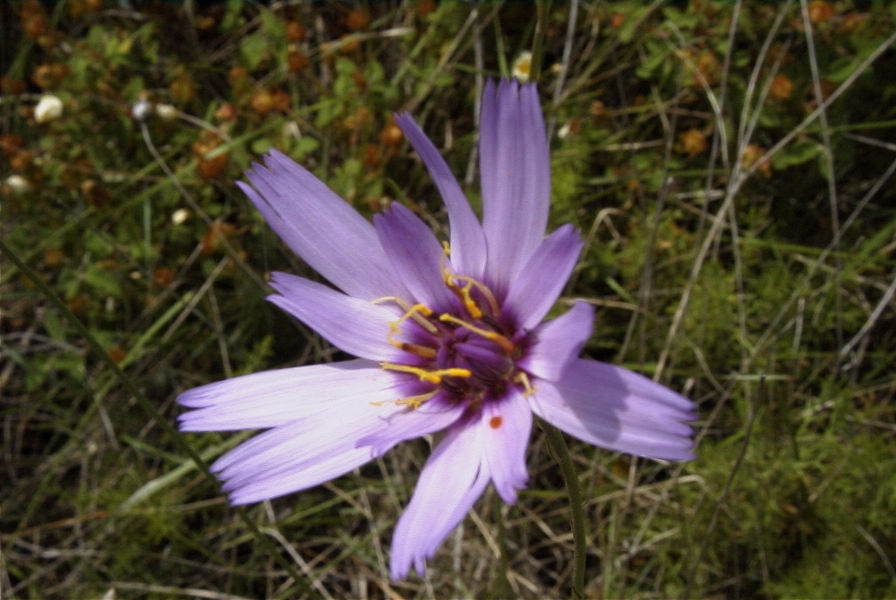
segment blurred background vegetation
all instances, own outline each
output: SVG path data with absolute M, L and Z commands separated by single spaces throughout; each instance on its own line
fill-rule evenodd
M 306 166 L 366 215 L 398 200 L 439 226 L 445 222 L 438 193 L 389 115 L 411 109 L 477 204 L 476 107 L 485 76 L 537 77 L 550 132 L 553 168 L 553 225 L 573 221 L 588 243 L 566 298 L 584 298 L 598 306 L 597 328 L 585 354 L 626 365 L 670 385 L 699 403 L 698 459 L 685 464 L 658 464 L 570 442 L 586 494 L 590 536 L 587 594 L 596 598 L 896 597 L 896 374 L 896 218 L 893 173 L 896 168 L 896 9 L 892 3 L 852 1 L 483 3 L 396 0 L 388 2 L 145 2 L 73 0 L 44 5 L 34 0 L 0 4 L 0 233 L 3 255 L 0 265 L 0 597 L 5 598 L 549 598 L 569 594 L 572 550 L 567 498 L 557 469 L 537 429 L 530 448 L 531 485 L 515 507 L 504 507 L 491 489 L 438 553 L 425 580 L 388 581 L 388 541 L 430 447 L 426 439 L 406 444 L 362 469 L 329 484 L 239 511 L 229 507 L 215 482 L 189 459 L 190 447 L 209 461 L 246 435 L 175 434 L 178 391 L 249 371 L 338 359 L 324 342 L 264 302 L 266 275 L 276 269 L 309 274 L 270 231 L 233 183 L 269 147 L 279 148 Z

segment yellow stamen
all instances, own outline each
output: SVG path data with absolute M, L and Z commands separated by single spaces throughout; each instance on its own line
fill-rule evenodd
M 480 318 L 483 314 L 470 296 L 470 291 L 473 286 L 485 297 L 490 309 L 491 315 L 496 316 L 500 313 L 500 308 L 490 289 L 483 283 L 471 277 L 454 274 L 451 278 L 466 282 L 465 286 L 460 288 L 455 284 L 448 283 L 447 286 L 457 293 L 461 293 L 461 298 L 468 310 L 474 318 Z M 475 307 L 476 315 L 470 308 L 471 305 Z
M 425 318 L 432 315 L 433 311 L 424 305 L 420 303 L 410 306 L 400 298 L 392 296 L 374 299 L 372 303 L 377 304 L 387 302 L 394 302 L 406 312 L 397 320 L 389 323 L 390 331 L 387 336 L 387 341 L 392 345 L 407 352 L 412 353 L 424 358 L 432 359 L 437 356 L 437 351 L 429 347 L 396 340 L 394 336 L 401 333 L 401 324 L 408 319 L 412 319 L 433 335 L 438 334 L 439 330 L 434 324 Z
M 386 302 L 394 302 L 406 313 L 397 321 L 390 323 L 390 327 L 394 333 L 398 333 L 398 326 L 406 319 L 411 318 L 430 333 L 434 335 L 439 333 L 438 328 L 424 317 L 432 316 L 433 311 L 424 305 L 418 303 L 410 307 L 403 299 L 393 296 L 386 296 L 372 301 L 373 304 L 378 304 Z
M 473 286 L 476 282 L 470 278 L 458 275 L 453 275 L 446 271 L 442 274 L 446 284 L 455 294 L 461 301 L 469 314 L 475 319 L 480 319 L 483 315 L 482 311 L 471 297 L 470 292 Z M 458 286 L 453 280 L 466 281 L 466 285 L 462 287 Z
M 402 342 L 396 342 L 390 339 L 389 342 L 393 345 L 405 351 L 427 359 L 433 359 L 437 357 L 437 352 L 435 349 L 425 346 Z
M 386 362 L 382 362 L 380 367 L 386 370 L 390 370 L 409 373 L 418 376 L 421 381 L 437 384 L 441 383 L 443 377 L 457 377 L 468 378 L 472 376 L 472 372 L 467 369 L 455 368 L 428 370 L 423 368 Z
M 471 277 L 452 273 L 447 267 L 445 258 L 450 255 L 450 248 L 447 242 L 443 242 L 443 255 L 440 262 L 440 268 L 444 283 L 461 301 L 472 318 L 477 319 L 483 317 L 483 311 L 476 303 L 471 296 L 471 290 L 475 287 L 485 298 L 491 310 L 491 314 L 495 316 L 499 315 L 499 305 L 487 286 Z M 463 286 L 458 285 L 455 281 L 466 282 Z
M 513 378 L 515 382 L 523 385 L 525 390 L 523 395 L 527 397 L 535 393 L 536 389 L 532 386 L 527 373 L 522 371 L 518 371 Z
M 436 389 L 434 391 L 427 393 L 385 402 L 371 402 L 371 405 L 376 406 L 382 406 L 388 402 L 398 405 L 407 405 L 415 410 L 421 406 L 424 403 L 436 395 L 440 390 Z
M 434 335 L 438 334 L 438 328 L 425 318 L 432 315 L 433 311 L 424 305 L 419 303 L 412 306 L 395 324 L 395 326 L 400 325 L 400 323 L 410 318 Z
M 428 316 L 432 314 L 431 309 L 421 304 L 415 304 L 398 320 L 389 323 L 390 331 L 387 337 L 389 343 L 401 349 L 418 355 L 425 358 L 435 358 L 437 354 L 433 348 L 428 347 L 395 340 L 393 336 L 401 333 L 400 325 L 404 321 L 410 318 L 423 325 L 433 334 L 437 333 L 438 329 L 431 323 L 424 318 L 420 317 L 418 313 Z
M 505 336 L 496 332 L 483 329 L 447 313 L 443 313 L 439 318 L 440 321 L 453 323 L 461 326 L 478 335 L 495 342 L 508 354 L 512 354 L 515 348 L 513 342 Z
M 394 302 L 407 311 L 409 305 L 400 298 L 395 296 L 385 296 L 383 297 L 377 298 L 371 301 L 374 304 L 380 304 L 388 302 Z

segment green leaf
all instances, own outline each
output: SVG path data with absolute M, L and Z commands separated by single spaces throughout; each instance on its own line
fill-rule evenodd
M 89 266 L 84 276 L 85 282 L 103 296 L 121 297 L 122 291 L 120 286 L 114 275 L 94 264 Z
M 805 163 L 817 157 L 822 149 L 820 145 L 813 140 L 807 139 L 802 139 L 778 152 L 772 159 L 772 164 L 775 169 L 782 170 L 797 165 Z

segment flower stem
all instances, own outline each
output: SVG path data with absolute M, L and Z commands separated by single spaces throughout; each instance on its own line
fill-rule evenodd
M 499 567 L 495 573 L 492 587 L 494 592 L 490 597 L 495 599 L 504 598 L 512 598 L 514 595 L 508 578 L 509 566 L 509 559 L 507 546 L 505 518 L 502 509 L 504 505 L 502 501 L 494 501 L 495 509 L 495 517 L 498 528 L 497 535 L 498 546 L 500 550 Z
M 584 505 L 576 471 L 563 435 L 558 429 L 545 423 L 541 423 L 546 436 L 550 451 L 558 463 L 566 485 L 570 501 L 571 521 L 574 543 L 574 574 L 572 588 L 572 597 L 577 598 L 584 598 L 587 540 L 587 535 L 584 516 Z

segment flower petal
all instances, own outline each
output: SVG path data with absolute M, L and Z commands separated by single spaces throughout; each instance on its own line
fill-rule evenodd
M 517 361 L 517 365 L 538 378 L 556 382 L 569 362 L 577 358 L 592 332 L 594 309 L 589 303 L 577 301 L 570 310 L 558 317 L 543 323 L 535 329 L 535 341 L 524 357 Z
M 357 447 L 357 439 L 388 426 L 389 420 L 398 412 L 406 409 L 391 402 L 401 393 L 398 389 L 383 388 L 359 397 L 355 394 L 328 401 L 327 410 L 310 413 L 303 418 L 262 433 L 248 440 L 219 458 L 210 468 L 224 483 L 223 489 L 229 493 L 230 501 L 235 504 L 255 502 L 314 486 L 338 476 L 371 460 L 374 456 L 369 447 Z
M 380 430 L 359 439 L 355 445 L 369 447 L 374 456 L 380 456 L 400 442 L 446 429 L 459 419 L 463 414 L 466 408 L 463 403 L 450 403 L 442 401 L 436 396 L 415 409 L 407 409 L 389 418 L 388 426 Z
M 420 302 L 436 312 L 447 311 L 455 302 L 455 298 L 444 282 L 441 271 L 441 263 L 445 259 L 443 249 L 429 228 L 409 208 L 394 202 L 390 208 L 374 217 L 374 224 L 381 243 L 396 272 L 403 280 L 416 302 Z
M 485 238 L 480 224 L 459 185 L 442 156 L 408 113 L 394 114 L 395 121 L 422 159 L 437 187 L 446 205 L 449 219 L 451 256 L 452 264 L 459 272 L 475 278 L 482 277 L 486 256 Z
M 194 409 L 179 416 L 180 431 L 227 431 L 274 427 L 327 411 L 331 402 L 342 397 L 356 397 L 363 402 L 385 388 L 393 397 L 397 394 L 391 389 L 396 386 L 397 374 L 380 368 L 377 364 L 366 360 L 354 360 L 338 363 L 314 365 L 260 372 L 205 385 L 180 394 L 177 399 L 180 404 Z
M 375 304 L 339 292 L 319 283 L 287 273 L 273 272 L 270 284 L 280 294 L 268 296 L 268 300 L 312 328 L 339 349 L 358 357 L 381 361 L 394 361 L 402 359 L 405 353 L 389 343 L 390 323 L 396 319 L 395 312 L 386 305 Z
M 273 149 L 266 158 L 266 168 L 253 163 L 254 172 L 245 173 L 255 189 L 243 182 L 237 183 L 274 230 L 289 247 L 315 270 L 347 294 L 368 300 L 390 295 L 399 295 L 405 291 L 399 279 L 395 276 L 371 224 L 311 173 L 281 153 Z
M 229 504 L 236 505 L 255 503 L 311 488 L 341 476 L 362 466 L 374 458 L 368 448 L 353 448 L 344 444 L 337 447 L 327 446 L 326 453 L 321 452 L 315 459 L 298 462 L 277 471 L 264 471 L 252 474 L 252 478 L 236 484 L 227 481 L 221 489 L 227 493 Z
M 577 261 L 583 245 L 579 234 L 572 226 L 567 224 L 559 228 L 546 238 L 526 263 L 518 277 L 511 285 L 504 304 L 505 308 L 518 320 L 519 326 L 525 329 L 531 329 L 541 322 L 561 293 Z
M 339 438 L 341 432 L 351 432 L 371 424 L 381 427 L 388 426 L 388 420 L 396 414 L 406 409 L 393 401 L 406 395 L 406 379 L 388 371 L 388 375 L 368 384 L 358 383 L 347 389 L 335 389 L 327 398 L 322 410 L 309 410 L 299 418 L 253 437 L 221 456 L 212 466 L 212 470 L 228 478 L 233 474 L 231 470 L 250 470 L 257 467 L 272 467 L 276 462 L 275 457 L 282 454 L 284 458 L 292 458 L 289 453 L 283 454 L 283 445 L 293 446 L 294 457 L 315 452 L 315 447 L 322 443 L 328 443 L 324 431 L 331 433 L 330 438 Z M 345 442 L 353 449 L 360 435 L 355 435 Z
M 571 435 L 590 443 L 616 451 L 665 460 L 687 460 L 693 458 L 692 428 L 684 423 L 694 419 L 693 403 L 669 389 L 641 375 L 620 367 L 585 359 L 579 359 L 571 363 L 556 383 L 538 380 L 536 392 L 529 397 L 533 411 L 542 418 Z
M 524 488 L 528 480 L 525 456 L 532 427 L 532 413 L 526 398 L 514 388 L 510 388 L 507 398 L 500 401 L 487 403 L 482 412 L 482 421 L 484 452 L 496 489 L 503 500 L 510 504 L 516 502 L 516 491 Z
M 491 80 L 486 85 L 482 100 L 480 123 L 480 171 L 483 199 L 483 226 L 488 251 L 487 278 L 497 295 L 502 296 L 544 236 L 550 201 L 550 163 L 543 118 L 535 84 L 519 85 L 513 81 L 502 80 L 496 91 Z
M 455 424 L 429 457 L 421 473 L 413 497 L 397 524 L 392 541 L 391 575 L 394 580 L 405 579 L 412 565 L 420 576 L 425 572 L 425 560 L 433 557 L 437 548 L 445 538 L 460 522 L 484 490 L 489 480 L 488 466 L 483 459 L 483 442 L 479 422 Z

